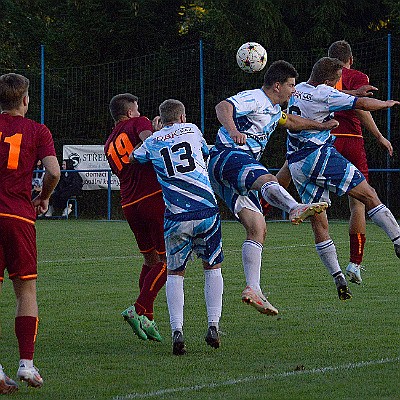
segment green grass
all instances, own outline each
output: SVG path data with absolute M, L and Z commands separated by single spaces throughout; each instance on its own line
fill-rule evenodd
M 399 262 L 387 237 L 375 225 L 369 224 L 364 262 L 367 268 L 362 286 L 351 285 L 354 297 L 351 301 L 339 302 L 332 280 L 316 255 L 309 222 L 295 227 L 287 223 L 269 223 L 263 258 L 262 284 L 271 302 L 281 311 L 278 317 L 264 316 L 240 302 L 240 294 L 244 287 L 244 278 L 241 264 L 241 246 L 244 236 L 243 228 L 236 222 L 224 222 L 223 229 L 225 260 L 223 265 L 224 283 L 224 305 L 221 323 L 222 347 L 216 350 L 206 346 L 204 339 L 207 327 L 203 290 L 203 275 L 200 262 L 196 260 L 188 265 L 185 283 L 185 333 L 188 355 L 181 357 L 172 356 L 169 323 L 164 288 L 157 297 L 155 319 L 165 339 L 163 343 L 139 341 L 119 314 L 137 295 L 137 279 L 142 260 L 126 222 L 62 221 L 38 221 L 39 270 L 38 291 L 40 321 L 35 360 L 46 383 L 40 390 L 29 389 L 22 385 L 16 399 L 132 399 L 139 398 L 164 399 L 400 399 L 400 337 Z M 12 377 L 16 371 L 18 355 L 14 331 L 14 301 L 11 282 L 6 278 L 0 303 L 2 334 L 0 342 L 0 361 Z M 343 268 L 347 263 L 348 253 L 347 223 L 332 222 L 330 228 Z

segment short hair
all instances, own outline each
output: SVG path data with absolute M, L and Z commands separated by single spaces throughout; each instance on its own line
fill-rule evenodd
M 114 121 L 118 121 L 121 116 L 125 116 L 129 108 L 132 103 L 138 102 L 138 97 L 132 94 L 128 93 L 124 93 L 122 94 L 118 94 L 113 97 L 110 101 L 109 105 L 109 109 L 112 117 Z
M 338 59 L 344 63 L 348 62 L 352 56 L 352 52 L 350 44 L 346 41 L 345 40 L 341 40 L 335 42 L 331 44 L 328 50 L 328 57 L 334 58 Z
M 185 108 L 184 104 L 180 101 L 175 99 L 167 99 L 160 104 L 159 108 L 161 123 L 164 125 L 170 123 L 176 122 L 180 122 L 181 115 L 185 115 Z
M 277 60 L 270 65 L 264 76 L 264 86 L 268 88 L 272 87 L 274 83 L 278 82 L 282 84 L 286 82 L 289 78 L 293 78 L 298 79 L 298 73 L 294 66 L 288 62 L 281 60 Z
M 22 102 L 24 96 L 28 95 L 29 83 L 29 79 L 19 74 L 13 73 L 9 73 L 0 76 L 0 110 L 11 110 L 19 108 Z
M 339 71 L 343 68 L 343 63 L 339 60 L 335 58 L 327 57 L 323 57 L 316 62 L 313 67 L 311 72 L 310 79 L 313 83 L 320 84 L 324 83 L 327 80 L 333 81 L 340 77 Z

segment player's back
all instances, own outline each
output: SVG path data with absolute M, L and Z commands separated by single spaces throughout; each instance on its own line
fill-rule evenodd
M 316 86 L 304 82 L 296 85 L 296 91 L 289 101 L 289 113 L 298 115 L 305 118 L 320 122 L 325 122 L 334 117 L 334 112 L 341 110 L 347 110 L 353 108 L 356 100 L 353 96 L 345 94 L 325 84 L 321 84 Z M 334 142 L 329 130 L 318 131 L 314 130 L 288 131 L 287 150 L 287 155 L 290 163 L 293 154 L 299 151 L 304 151 L 296 156 L 300 157 L 305 156 L 310 152 L 326 143 L 332 144 Z
M 147 118 L 142 116 L 132 118 L 119 122 L 114 128 L 111 134 L 105 143 L 104 150 L 112 172 L 118 177 L 120 182 L 121 202 L 122 206 L 136 201 L 161 190 L 155 173 L 153 167 L 150 163 L 142 165 L 129 163 L 129 156 L 133 150 L 141 141 L 139 134 L 146 129 L 152 131 L 151 121 Z
M 3 112 L 0 117 L 0 216 L 13 216 L 25 218 L 31 221 L 35 221 L 36 215 L 31 201 L 32 177 L 34 168 L 38 160 L 50 155 L 55 156 L 54 143 L 50 132 L 46 126 L 24 117 L 20 116 L 13 116 Z
M 362 132 L 361 123 L 357 116 L 355 110 L 348 110 L 346 111 L 339 111 L 335 113 L 335 120 L 336 118 L 340 125 L 331 132 L 336 136 L 362 136 Z M 339 90 L 354 90 L 359 88 L 362 86 L 369 84 L 369 79 L 367 75 L 357 70 L 346 68 L 342 68 L 342 76 L 338 83 L 335 87 Z
M 135 157 L 140 161 L 151 160 L 163 190 L 163 194 L 167 209 L 166 215 L 188 213 L 218 207 L 209 179 L 203 154 L 208 154 L 207 145 L 200 131 L 196 125 L 189 123 L 168 125 L 147 139 L 141 147 L 135 151 Z

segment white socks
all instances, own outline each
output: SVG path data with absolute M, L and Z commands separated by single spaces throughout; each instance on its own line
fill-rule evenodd
M 396 220 L 391 212 L 384 204 L 380 204 L 367 212 L 368 215 L 375 224 L 385 231 L 385 232 L 394 244 L 400 244 L 400 228 Z
M 331 239 L 318 243 L 315 245 L 317 253 L 325 266 L 333 277 L 339 276 L 342 272 L 338 260 L 336 249 L 333 241 Z
M 261 243 L 255 241 L 249 240 L 245 240 L 242 246 L 242 259 L 245 277 L 247 286 L 251 287 L 256 291 L 261 291 L 260 285 L 261 263 L 262 253 L 263 247 Z
M 221 269 L 216 269 L 204 270 L 205 282 L 204 287 L 204 291 L 207 310 L 208 322 L 209 326 L 213 325 L 218 328 L 219 321 L 221 316 L 222 308 L 223 280 Z M 183 331 L 184 313 L 184 277 L 179 275 L 167 275 L 166 288 L 166 294 L 169 314 L 170 316 L 170 324 L 172 333 L 175 331 Z
M 184 289 L 183 287 L 184 277 L 179 275 L 167 275 L 166 288 L 166 294 L 168 307 L 170 318 L 170 324 L 172 333 L 177 330 L 182 332 L 183 326 L 184 302 Z
M 262 186 L 260 190 L 261 194 L 266 201 L 271 205 L 280 209 L 286 212 L 291 212 L 289 211 L 300 204 L 286 191 L 286 189 L 279 185 L 279 183 L 272 181 L 266 183 Z
M 204 270 L 205 281 L 204 290 L 205 299 L 207 311 L 208 321 L 208 326 L 215 326 L 218 331 L 219 321 L 221 316 L 222 308 L 223 282 L 223 276 L 222 278 L 221 268 L 216 269 L 210 269 Z

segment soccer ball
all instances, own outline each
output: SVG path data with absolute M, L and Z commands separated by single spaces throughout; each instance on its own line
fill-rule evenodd
M 255 42 L 248 42 L 239 47 L 237 52 L 236 57 L 237 62 L 240 68 L 244 71 L 248 73 L 252 73 L 261 71 L 265 66 L 267 62 L 267 53 L 263 46 Z

